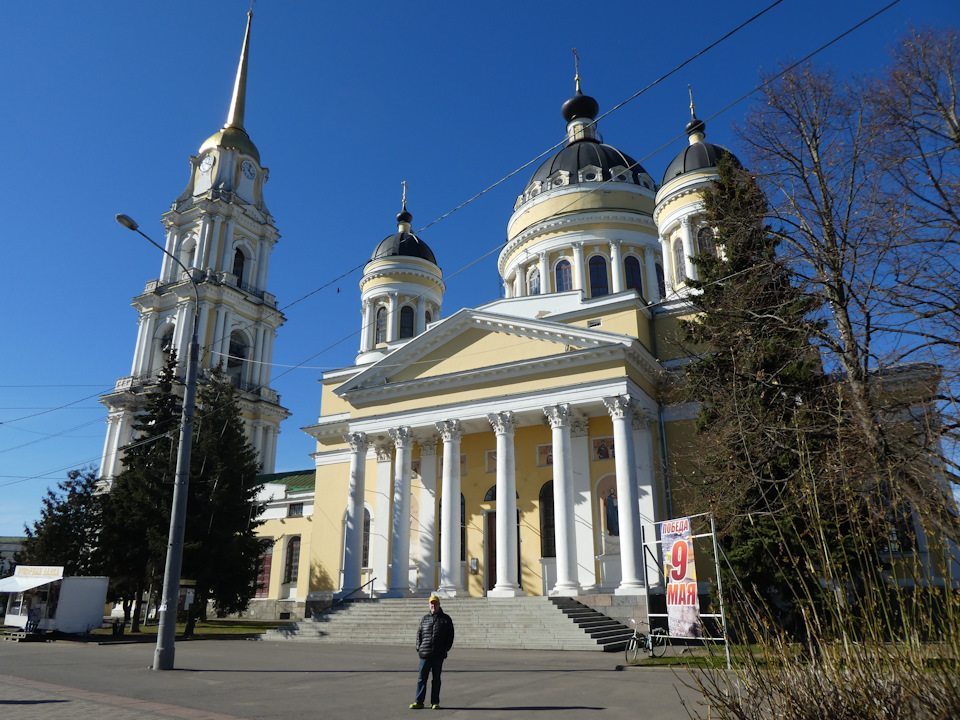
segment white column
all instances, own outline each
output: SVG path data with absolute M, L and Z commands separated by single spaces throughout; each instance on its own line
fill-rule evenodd
M 671 245 L 669 239 L 669 235 L 660 235 L 661 253 L 664 264 L 664 272 L 665 290 L 669 293 L 675 290 L 674 280 L 675 274 L 674 263 Z
M 224 315 L 221 329 L 220 348 L 220 353 L 219 360 L 226 368 L 230 347 L 230 341 L 233 325 L 234 311 L 229 307 L 224 309 Z
M 621 583 L 614 593 L 624 595 L 633 595 L 645 592 L 642 577 L 642 553 L 636 471 L 636 455 L 631 428 L 632 402 L 629 394 L 602 399 L 612 419 L 614 432 L 615 462 L 618 502 L 621 560 Z
M 375 330 L 375 303 L 369 298 L 363 301 L 363 326 L 361 334 L 361 344 L 360 349 L 362 353 L 368 351 L 374 347 L 373 341 Z
M 460 534 L 461 530 L 460 515 L 460 443 L 462 435 L 462 428 L 458 420 L 447 420 L 436 423 L 436 427 L 443 441 L 443 457 L 441 503 L 441 556 L 440 583 L 437 594 L 442 597 L 453 597 L 463 593 Z
M 262 290 L 267 291 L 269 265 L 273 241 L 265 237 L 261 237 L 260 241 L 261 249 L 260 258 L 258 266 L 258 278 L 257 287 Z
M 573 273 L 574 289 L 586 292 L 586 287 L 584 279 L 584 254 L 582 242 L 572 242 L 573 258 Z
M 100 478 L 107 479 L 113 479 L 118 473 L 118 449 L 121 444 L 120 433 L 122 418 L 122 411 L 112 411 L 107 418 L 108 430 L 106 435 L 100 468 Z
M 266 328 L 264 334 L 264 347 L 260 378 L 262 387 L 269 387 L 272 373 L 272 358 L 274 342 L 276 335 L 274 328 Z
M 693 237 L 690 218 L 684 218 L 680 221 L 681 231 L 681 235 L 684 251 L 685 273 L 687 278 L 696 280 L 699 277 L 695 266 L 692 260 L 695 254 L 693 242 Z
M 350 447 L 350 472 L 346 513 L 346 522 L 344 546 L 343 585 L 340 589 L 341 596 L 351 593 L 361 586 L 364 514 L 365 474 L 367 447 L 367 436 L 361 432 L 355 432 L 343 436 Z
M 553 482 L 557 581 L 555 587 L 550 591 L 550 595 L 579 595 L 580 589 L 577 581 L 574 501 L 573 492 L 573 478 L 570 435 L 570 407 L 566 404 L 558 404 L 542 409 L 552 428 L 553 472 Z
M 371 562 L 375 580 L 373 586 L 375 592 L 386 593 L 389 568 L 390 517 L 391 499 L 391 466 L 392 454 L 390 445 L 386 443 L 378 443 L 375 447 L 377 461 L 375 506 L 371 532 L 370 548 L 372 557 Z
M 610 240 L 609 246 L 611 257 L 611 266 L 610 270 L 612 289 L 612 293 L 616 294 L 623 291 L 624 287 L 624 274 L 623 263 L 620 240 Z
M 388 296 L 387 336 L 387 342 L 392 342 L 398 338 L 398 293 L 389 291 Z
M 173 260 L 166 254 L 164 254 L 159 278 L 162 283 L 166 283 L 172 280 L 179 271 L 179 268 Z M 181 229 L 173 226 L 167 228 L 165 247 L 167 253 L 177 256 L 177 245 L 181 233 Z M 176 271 L 172 270 L 176 267 Z
M 415 336 L 423 333 L 426 325 L 425 320 L 425 315 L 426 303 L 424 297 L 421 296 L 417 298 L 415 325 Z
M 523 288 L 522 267 L 518 266 L 515 271 L 514 276 L 513 284 L 514 288 L 513 297 L 519 297 L 523 296 L 522 286 Z
M 265 425 L 263 429 L 263 450 L 261 456 L 264 474 L 271 474 L 275 471 L 276 448 L 279 429 L 273 425 Z
M 213 223 L 213 218 L 209 215 L 202 216 L 194 256 L 194 266 L 199 267 L 213 266 L 213 263 L 206 264 L 204 262 L 211 242 L 211 238 Z M 173 273 L 174 278 L 182 272 L 179 267 L 174 263 L 175 269 Z
M 654 247 L 646 246 L 644 250 L 645 285 L 643 294 L 649 305 L 661 301 L 659 286 L 656 270 L 656 257 Z
M 571 448 L 573 479 L 575 530 L 577 556 L 576 560 L 578 581 L 583 591 L 588 592 L 596 587 L 596 554 L 591 486 L 590 465 L 591 456 L 588 433 L 588 418 L 579 415 L 571 416 Z
M 258 387 L 262 384 L 261 377 L 264 365 L 263 360 L 264 353 L 263 349 L 265 333 L 264 328 L 258 324 L 255 329 L 254 351 L 253 356 L 249 361 L 250 369 L 250 382 L 252 386 Z
M 210 266 L 215 268 L 218 264 L 220 271 L 225 272 L 232 273 L 233 267 L 233 258 L 229 250 L 233 244 L 234 226 L 234 222 L 233 218 L 228 218 L 222 237 L 222 242 L 216 242 L 220 237 L 219 229 L 222 221 L 218 215 L 215 219 L 214 234 L 214 243 L 211 247 L 211 252 L 216 253 L 210 257 Z M 242 281 L 242 277 L 237 279 Z
M 396 448 L 394 464 L 394 486 L 392 516 L 390 586 L 387 597 L 403 597 L 410 594 L 409 570 L 410 562 L 410 502 L 412 466 L 411 455 L 413 440 L 410 427 L 401 427 L 388 430 Z
M 215 315 L 213 332 L 209 352 L 209 365 L 211 368 L 219 366 L 224 362 L 224 358 L 221 356 L 223 327 L 225 312 L 223 308 L 215 308 L 213 311 Z
M 638 512 L 644 539 L 648 544 L 656 540 L 656 524 L 660 518 L 657 510 L 656 485 L 656 476 L 654 458 L 654 447 L 652 431 L 653 416 L 645 409 L 636 409 L 633 415 L 632 424 L 634 444 L 636 455 L 638 501 Z M 657 547 L 649 544 L 643 552 L 644 577 L 649 587 L 660 586 L 660 574 L 657 561 L 650 559 L 658 557 Z
M 135 376 L 144 374 L 147 370 L 147 367 L 153 347 L 153 337 L 155 333 L 156 323 L 156 314 L 152 311 L 147 311 L 140 318 L 139 322 L 137 344 L 135 350 L 134 358 L 131 370 L 131 375 Z
M 538 269 L 540 277 L 540 288 L 539 290 L 540 294 L 546 294 L 550 293 L 548 279 L 549 281 L 549 266 L 546 252 L 538 253 Z
M 421 489 L 419 517 L 419 574 L 418 591 L 431 591 L 436 587 L 435 578 L 437 524 L 436 516 L 437 491 L 437 459 L 436 454 L 437 440 L 434 436 L 417 440 L 420 447 L 420 467 Z
M 511 277 L 504 278 L 504 297 L 508 299 L 513 297 L 514 282 L 515 274 L 512 279 Z
M 489 597 L 514 597 L 524 595 L 518 581 L 517 509 L 516 498 L 515 422 L 512 412 L 507 411 L 488 415 L 488 419 L 496 435 L 497 442 L 496 519 L 496 555 L 497 573 L 495 587 L 488 592 Z

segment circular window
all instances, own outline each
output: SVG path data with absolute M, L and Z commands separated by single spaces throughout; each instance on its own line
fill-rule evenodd
M 596 173 L 592 172 L 589 172 L 584 175 L 584 179 L 587 181 L 592 181 L 596 179 Z

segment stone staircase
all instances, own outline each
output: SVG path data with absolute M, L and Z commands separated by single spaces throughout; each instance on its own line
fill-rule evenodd
M 516 598 L 444 598 L 441 607 L 454 619 L 456 635 L 455 647 L 515 649 L 620 651 L 632 632 L 621 624 L 569 598 L 520 597 Z M 345 602 L 311 618 L 270 631 L 261 636 L 260 640 L 356 644 L 405 645 L 413 647 L 419 622 L 428 609 L 425 598 L 357 600 Z

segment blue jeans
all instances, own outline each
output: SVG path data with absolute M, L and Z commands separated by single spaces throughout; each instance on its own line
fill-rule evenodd
M 428 677 L 432 671 L 433 677 L 431 688 L 431 705 L 438 705 L 441 685 L 441 674 L 444 658 L 436 657 L 431 658 L 421 658 L 419 668 L 417 687 L 416 702 L 421 704 L 425 704 Z

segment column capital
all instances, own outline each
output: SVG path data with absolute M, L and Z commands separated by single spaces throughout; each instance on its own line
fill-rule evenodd
M 581 415 L 573 415 L 571 418 L 571 437 L 575 438 L 580 437 L 588 437 L 588 418 Z
M 619 249 L 621 246 L 622 240 L 620 239 L 612 239 L 608 241 L 611 248 L 615 248 Z
M 411 428 L 408 426 L 400 426 L 402 427 L 388 429 L 388 433 L 392 439 L 395 445 L 398 449 L 412 446 L 414 440 Z
M 681 226 L 687 228 L 691 227 L 691 218 L 688 216 L 684 216 L 679 221 Z
M 487 414 L 487 416 L 495 435 L 511 434 L 515 432 L 516 424 L 513 411 L 505 411 L 503 412 Z
M 633 399 L 628 395 L 625 394 L 611 397 L 601 399 L 612 419 L 630 418 L 632 413 Z
M 345 433 L 343 437 L 350 447 L 351 451 L 356 452 L 365 453 L 367 448 L 367 437 L 365 433 L 361 432 Z
M 565 427 L 569 425 L 571 416 L 571 410 L 569 405 L 565 403 L 544 407 L 543 411 L 551 427 L 556 428 Z
M 634 430 L 648 430 L 653 423 L 654 417 L 649 411 L 641 407 L 634 410 L 632 421 L 632 426 Z
M 392 460 L 392 447 L 390 443 L 382 442 L 377 442 L 374 447 L 376 454 L 378 463 L 389 462 Z
M 434 436 L 432 436 L 425 438 L 418 438 L 417 440 L 420 450 L 421 457 L 426 456 L 436 456 L 437 450 L 438 438 Z
M 436 422 L 436 428 L 444 442 L 458 441 L 462 438 L 463 430 L 460 421 L 455 419 Z
M 582 252 L 583 247 L 584 243 L 581 241 L 575 241 L 571 243 L 571 246 L 574 251 L 578 251 Z

